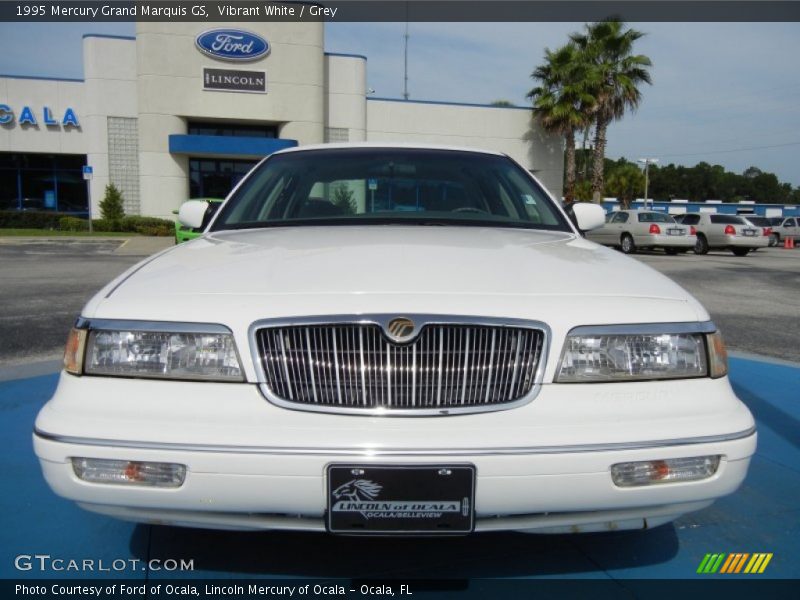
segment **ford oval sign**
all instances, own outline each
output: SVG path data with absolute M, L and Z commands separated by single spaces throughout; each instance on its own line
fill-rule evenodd
M 214 58 L 232 61 L 251 61 L 265 56 L 270 50 L 269 43 L 263 38 L 253 33 L 235 29 L 214 29 L 199 34 L 196 39 L 196 46 L 203 53 Z

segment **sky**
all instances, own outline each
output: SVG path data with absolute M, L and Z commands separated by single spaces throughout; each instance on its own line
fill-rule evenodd
M 800 187 L 800 54 L 800 23 L 633 23 L 633 27 L 647 34 L 636 44 L 636 52 L 651 57 L 653 86 L 643 86 L 643 99 L 640 108 L 609 127 L 607 156 L 611 158 L 658 158 L 661 165 L 672 163 L 690 166 L 702 160 L 739 173 L 751 165 L 777 174 L 780 180 Z M 568 33 L 582 29 L 584 23 L 413 23 L 409 25 L 408 67 L 410 99 L 476 103 L 505 99 L 523 107 L 528 103 L 525 97 L 533 84 L 529 74 L 542 62 L 545 47 L 554 48 L 566 42 Z M 82 78 L 81 34 L 85 33 L 134 35 L 133 23 L 12 24 L 4 23 L 0 28 L 0 73 Z M 403 89 L 403 23 L 330 23 L 326 25 L 325 51 L 362 54 L 368 57 L 368 85 L 377 97 L 402 98 Z

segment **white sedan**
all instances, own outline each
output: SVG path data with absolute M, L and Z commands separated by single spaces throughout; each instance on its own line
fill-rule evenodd
M 574 224 L 534 177 L 505 155 L 462 148 L 361 145 L 301 147 L 273 154 L 256 167 L 231 194 L 201 237 L 141 262 L 105 287 L 86 305 L 69 336 L 58 388 L 37 417 L 33 441 L 46 480 L 55 493 L 97 513 L 140 522 L 216 528 L 312 530 L 348 534 L 449 534 L 492 531 L 567 532 L 652 528 L 734 492 L 744 480 L 757 443 L 753 417 L 729 385 L 724 343 L 705 309 L 679 286 L 644 265 L 583 238 L 580 233 L 603 223 L 602 209 L 593 205 L 574 206 Z M 189 227 L 199 226 L 207 207 L 202 201 L 183 204 L 179 218 Z

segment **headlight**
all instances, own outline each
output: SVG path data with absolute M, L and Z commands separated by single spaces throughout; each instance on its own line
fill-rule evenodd
M 113 376 L 194 380 L 243 381 L 243 372 L 231 331 L 221 325 L 134 322 L 90 321 L 82 372 L 87 374 Z
M 722 366 L 725 357 L 718 359 L 717 344 L 725 352 L 720 340 L 712 336 L 711 350 L 713 373 L 709 373 L 706 333 L 702 331 L 681 331 L 690 328 L 713 329 L 713 324 L 699 324 L 672 324 L 636 326 L 631 325 L 598 328 L 582 327 L 572 330 L 566 340 L 556 378 L 557 382 L 574 383 L 686 378 L 724 375 L 726 371 Z M 663 327 L 664 333 L 654 332 L 657 327 Z

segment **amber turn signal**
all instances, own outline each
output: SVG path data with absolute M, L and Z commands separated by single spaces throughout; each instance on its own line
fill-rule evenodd
M 718 378 L 727 375 L 728 371 L 728 356 L 726 347 L 722 337 L 719 331 L 708 335 L 709 371 L 710 378 Z
M 87 330 L 72 328 L 69 334 L 65 349 L 63 362 L 65 371 L 75 375 L 81 375 L 83 370 L 83 363 L 87 334 Z

